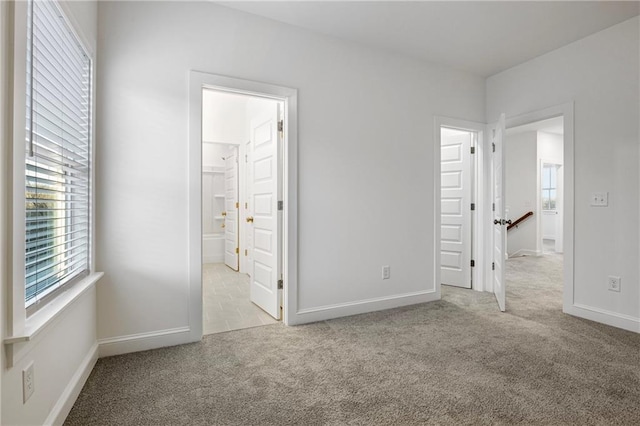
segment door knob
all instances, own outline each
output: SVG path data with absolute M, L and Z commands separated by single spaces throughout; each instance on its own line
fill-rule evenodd
M 496 225 L 511 225 L 512 223 L 512 221 L 511 220 L 499 219 L 494 219 L 494 222 L 492 222 Z
M 221 216 L 226 216 L 227 214 L 226 210 L 225 212 L 224 210 L 222 213 L 221 211 Z
M 246 222 L 250 222 L 250 223 L 254 222 L 254 218 L 250 216 L 246 218 Z

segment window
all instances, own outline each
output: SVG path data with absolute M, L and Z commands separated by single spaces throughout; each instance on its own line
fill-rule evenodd
M 542 206 L 543 210 L 556 210 L 557 178 L 557 169 L 555 165 L 548 164 L 544 164 L 542 171 Z
M 49 1 L 30 1 L 28 15 L 27 56 L 25 179 L 25 306 L 34 308 L 38 302 L 54 295 L 56 289 L 88 275 L 90 269 L 91 131 L 91 60 L 55 2 Z

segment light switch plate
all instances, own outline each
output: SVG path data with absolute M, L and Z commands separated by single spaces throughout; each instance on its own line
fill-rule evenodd
M 595 192 L 591 194 L 590 206 L 604 207 L 608 206 L 608 192 Z

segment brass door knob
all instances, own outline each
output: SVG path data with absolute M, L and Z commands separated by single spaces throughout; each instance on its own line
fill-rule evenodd
M 254 218 L 251 216 L 250 216 L 246 218 L 246 222 L 250 222 L 250 223 L 254 222 Z
M 226 210 L 225 212 L 224 210 L 221 214 L 222 216 L 226 216 L 227 214 Z

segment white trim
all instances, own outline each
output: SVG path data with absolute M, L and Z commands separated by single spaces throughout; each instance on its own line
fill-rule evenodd
M 283 181 L 284 191 L 283 198 L 285 207 L 283 214 L 283 252 L 282 256 L 284 288 L 284 324 L 291 325 L 299 323 L 297 308 L 298 304 L 297 293 L 297 163 L 297 90 L 280 86 L 195 71 L 190 71 L 189 80 L 189 166 L 188 171 L 189 193 L 188 197 L 189 219 L 189 325 L 191 332 L 191 341 L 199 341 L 202 337 L 202 222 L 201 194 L 202 146 L 202 88 L 276 99 L 284 102 L 286 122 L 284 150 Z
M 24 329 L 19 333 L 9 336 L 4 339 L 4 344 L 8 345 L 23 342 L 32 341 L 59 316 L 63 313 L 79 298 L 87 291 L 94 286 L 97 282 L 105 273 L 99 272 L 90 275 L 79 282 L 72 285 L 67 289 L 60 293 L 57 297 L 42 308 L 37 311 L 26 320 Z
M 564 104 L 507 118 L 506 127 L 511 128 L 563 115 L 563 192 L 563 291 L 563 312 L 571 313 L 574 303 L 575 284 L 574 279 L 574 222 L 575 218 L 574 201 L 574 102 L 569 102 Z
M 440 250 L 441 230 L 441 161 L 441 135 L 440 130 L 442 126 L 460 130 L 470 131 L 477 135 L 475 147 L 475 153 L 471 160 L 474 165 L 474 180 L 472 192 L 472 197 L 476 205 L 475 212 L 472 216 L 472 258 L 475 262 L 475 266 L 471 268 L 472 284 L 472 289 L 478 291 L 486 291 L 486 284 L 483 278 L 485 274 L 485 257 L 483 228 L 485 204 L 485 182 L 483 178 L 485 166 L 482 160 L 485 152 L 485 140 L 484 136 L 486 125 L 482 123 L 445 117 L 435 116 L 434 121 L 434 160 L 434 198 L 433 202 L 435 223 L 434 224 L 434 280 L 439 300 L 441 292 L 441 282 L 440 278 L 441 268 Z
M 543 255 L 543 251 L 525 249 L 521 249 L 513 253 L 508 256 L 509 258 L 513 258 L 523 256 L 531 256 L 538 257 Z
M 99 357 L 104 357 L 147 350 L 170 346 L 178 345 L 192 342 L 191 337 L 192 330 L 188 327 L 180 327 L 178 328 L 168 329 L 144 333 L 140 333 L 112 338 L 98 339 L 99 351 Z
M 435 301 L 440 299 L 439 289 L 431 290 L 363 300 L 304 309 L 297 312 L 299 321 L 298 324 L 308 323 L 342 317 L 366 313 L 383 310 Z
M 574 316 L 586 319 L 637 333 L 640 333 L 640 318 L 630 316 L 580 304 L 575 304 L 567 309 L 563 309 L 563 312 Z
M 65 420 L 72 408 L 98 359 L 98 344 L 94 343 L 74 374 L 50 412 L 43 424 L 46 425 L 63 425 Z

